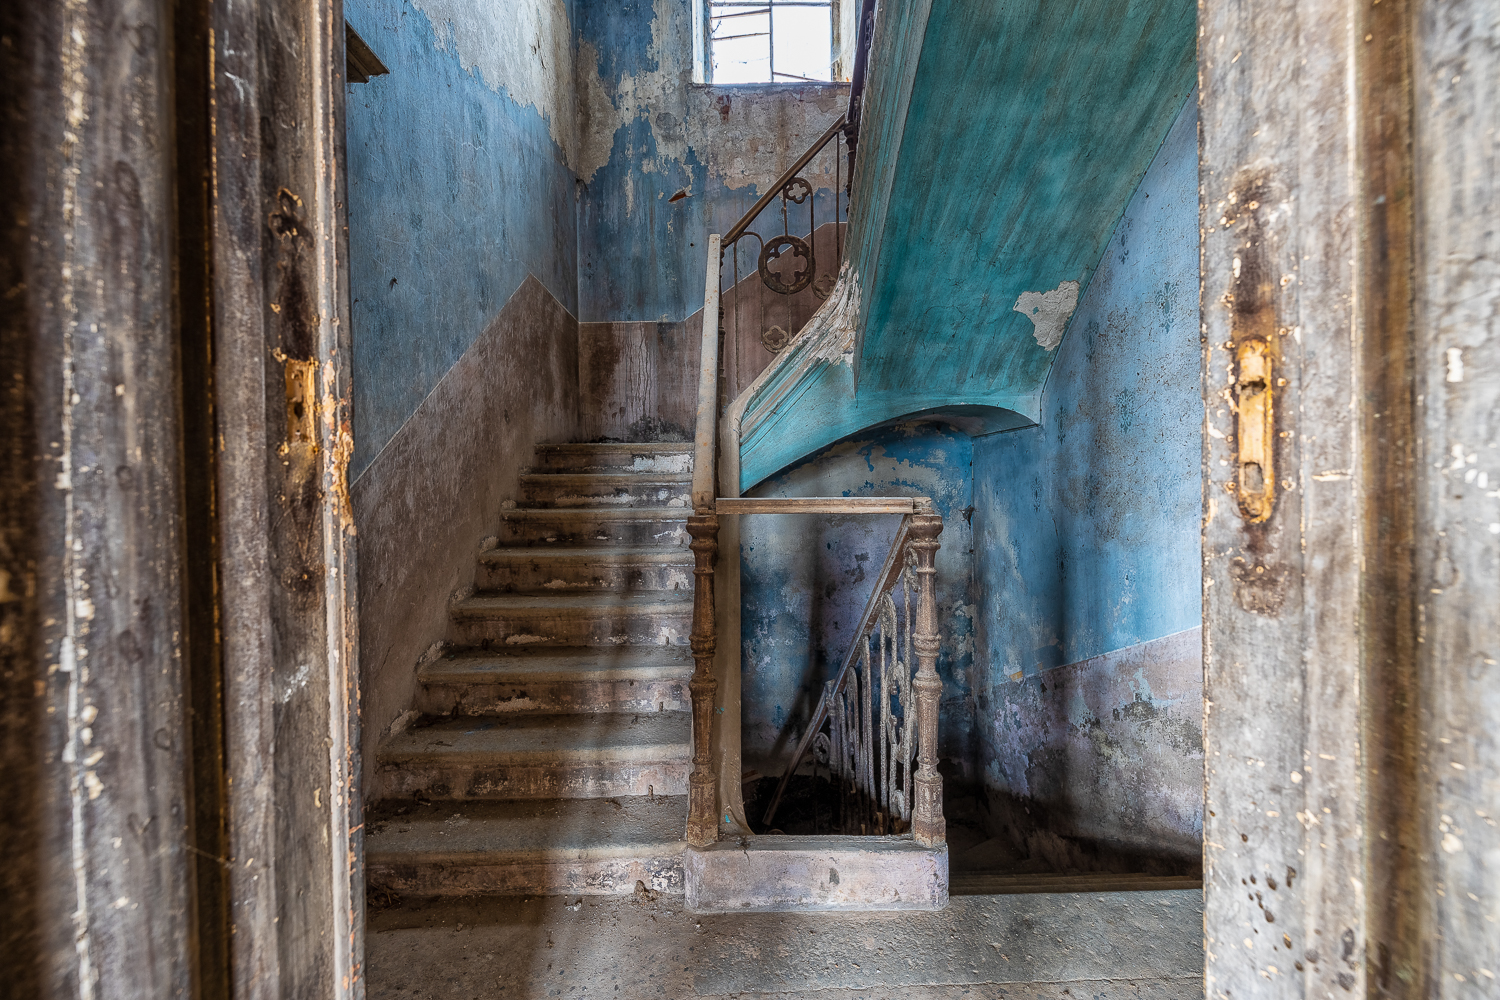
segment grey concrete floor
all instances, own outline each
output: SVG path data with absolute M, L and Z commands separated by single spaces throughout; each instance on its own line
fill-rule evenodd
M 370 1000 L 476 1000 L 480 998 L 758 998 L 788 1000 L 949 1000 L 953 998 L 1037 998 L 1041 1000 L 1184 1000 L 1202 996 L 1201 892 L 1176 889 L 1158 891 L 1065 893 L 955 897 L 945 911 L 929 913 L 693 915 L 682 910 L 682 896 L 565 897 L 411 900 L 370 914 L 365 980 Z

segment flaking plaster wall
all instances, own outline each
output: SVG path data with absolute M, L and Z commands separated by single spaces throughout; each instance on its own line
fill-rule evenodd
M 1046 847 L 1043 829 L 1128 867 L 1154 852 L 1196 865 L 1202 818 L 1199 478 L 1202 407 L 1199 388 L 1196 101 L 1189 98 L 1120 220 L 1063 340 L 1046 384 L 1040 425 L 981 438 L 974 443 L 974 587 L 978 602 L 975 684 L 992 824 L 1033 851 Z M 1080 856 L 1052 842 L 1061 864 L 1076 864 Z
M 901 520 L 897 515 L 749 515 L 741 518 L 743 755 L 747 767 L 779 776 L 819 699 L 825 682 L 839 669 Z M 966 434 L 940 424 L 909 423 L 873 430 L 838 443 L 759 485 L 750 495 L 764 497 L 831 496 L 929 496 L 945 522 L 936 559 L 936 591 L 941 642 L 938 669 L 944 685 L 940 708 L 940 751 L 958 774 L 972 777 L 978 764 L 971 679 L 975 609 L 971 593 L 971 542 L 968 516 L 971 498 L 971 440 Z

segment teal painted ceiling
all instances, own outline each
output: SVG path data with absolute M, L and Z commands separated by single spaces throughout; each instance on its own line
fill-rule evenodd
M 1040 392 L 1056 352 L 1038 343 L 1037 324 L 1015 307 L 1023 293 L 1048 293 L 1075 281 L 1080 299 L 1121 214 L 1195 82 L 1196 5 L 1189 0 L 885 0 L 877 33 L 851 216 L 849 276 L 860 288 L 852 349 L 839 358 L 825 338 L 819 363 L 785 363 L 748 407 L 740 479 L 745 488 L 822 446 L 870 426 L 916 413 L 986 414 L 981 429 L 996 430 L 1036 420 Z

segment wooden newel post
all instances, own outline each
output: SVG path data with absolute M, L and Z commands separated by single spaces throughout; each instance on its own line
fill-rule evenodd
M 915 553 L 918 590 L 917 612 L 913 640 L 917 669 L 914 681 L 918 730 L 918 767 L 915 774 L 912 825 L 914 839 L 925 846 L 937 846 L 946 843 L 946 824 L 943 812 L 942 779 L 937 770 L 938 707 L 943 685 L 935 669 L 939 645 L 934 585 L 936 552 L 939 547 L 938 537 L 943 527 L 942 519 L 926 501 L 911 518 L 911 546 Z
M 696 663 L 690 686 L 693 721 L 693 768 L 689 780 L 689 804 L 686 839 L 692 846 L 708 846 L 718 838 L 717 781 L 712 766 L 710 739 L 718 685 L 713 672 L 716 649 L 716 630 L 714 596 L 714 577 L 718 543 L 718 519 L 716 514 L 696 513 L 688 519 L 687 529 L 692 538 L 691 548 L 695 555 L 695 583 L 691 648 Z

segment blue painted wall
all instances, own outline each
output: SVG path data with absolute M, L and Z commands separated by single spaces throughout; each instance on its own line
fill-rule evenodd
M 1196 101 L 1187 102 L 1120 221 L 1060 347 L 1043 394 L 1039 426 L 982 437 L 974 445 L 975 592 L 979 596 L 978 665 L 994 685 L 1191 628 L 1201 619 L 1199 521 L 1201 400 L 1199 386 Z
M 778 774 L 828 680 L 840 666 L 901 519 L 897 516 L 754 515 L 741 518 L 742 590 L 742 747 L 747 764 Z M 971 438 L 944 425 L 913 423 L 878 429 L 832 445 L 813 458 L 764 482 L 752 494 L 756 496 L 930 496 L 945 522 L 936 563 L 941 650 L 938 667 L 945 685 L 939 714 L 942 755 L 963 765 L 978 762 L 971 680 L 974 613 L 970 574 L 971 544 L 967 513 L 971 500 Z
M 692 84 L 692 0 L 524 0 L 509 18 L 454 8 L 458 27 L 425 11 L 451 9 L 450 1 L 347 0 L 345 16 L 392 72 L 347 88 L 350 260 L 354 332 L 355 447 L 350 476 L 357 478 L 499 311 L 529 272 L 578 320 L 588 322 L 684 320 L 702 307 L 707 233 L 731 226 L 768 185 L 847 105 L 847 86 L 712 87 Z M 529 31 L 521 15 L 558 10 L 567 86 L 538 58 L 487 59 L 484 32 Z M 833 219 L 832 150 L 813 174 L 819 221 Z M 758 246 L 746 241 L 741 274 L 752 273 Z M 541 55 L 559 58 L 554 39 L 540 39 Z M 805 213 L 792 218 L 792 232 L 806 233 Z
M 693 0 L 576 0 L 581 115 L 579 288 L 581 321 L 678 321 L 702 308 L 706 259 L 704 237 L 729 229 L 771 183 L 847 107 L 847 85 L 712 86 L 693 83 Z M 815 185 L 819 225 L 833 220 L 834 182 L 832 149 L 808 177 Z M 806 204 L 791 217 L 790 231 L 801 236 L 809 231 Z M 753 271 L 759 248 L 751 241 L 741 257 L 742 275 Z
M 486 81 L 477 69 L 464 70 L 455 45 L 442 45 L 429 17 L 407 0 L 345 0 L 345 16 L 392 72 L 347 88 L 350 269 L 354 331 L 355 449 L 349 476 L 356 478 L 496 315 L 530 272 L 573 314 L 577 315 L 577 218 L 574 202 L 574 175 L 541 110 L 512 100 L 503 81 Z

